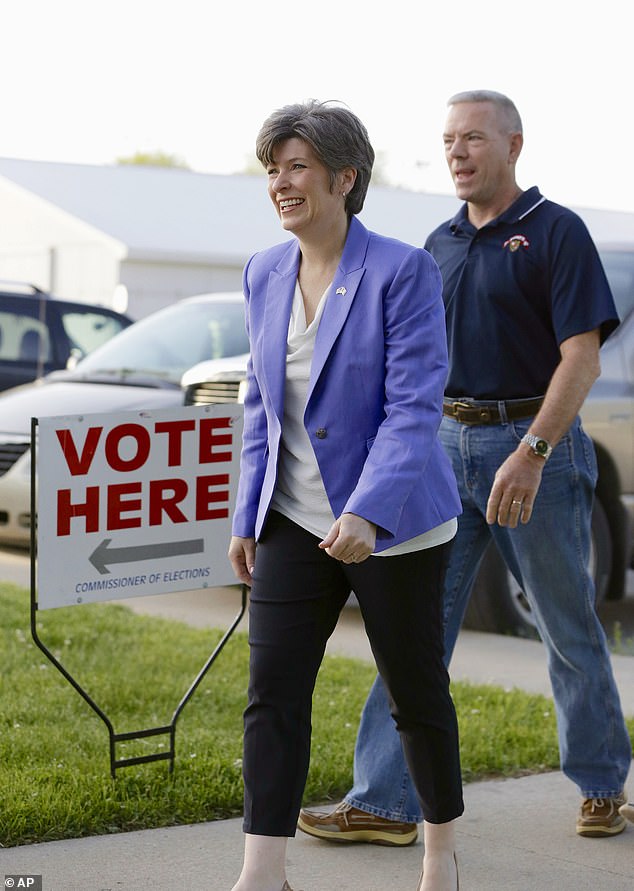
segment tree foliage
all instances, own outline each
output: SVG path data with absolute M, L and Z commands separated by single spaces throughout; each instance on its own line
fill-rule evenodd
M 117 158 L 116 163 L 120 165 L 133 165 L 171 168 L 189 170 L 190 168 L 186 161 L 177 155 L 159 150 L 153 151 L 138 151 L 130 156 Z

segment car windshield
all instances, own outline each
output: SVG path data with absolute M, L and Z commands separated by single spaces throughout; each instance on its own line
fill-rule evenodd
M 634 251 L 602 250 L 600 255 L 612 292 L 620 320 L 622 321 L 634 310 Z
M 76 374 L 83 377 L 90 375 L 151 375 L 178 382 L 186 370 L 198 362 L 241 354 L 248 351 L 249 347 L 244 325 L 244 308 L 242 302 L 192 301 L 170 306 L 138 321 L 79 362 L 76 368 Z

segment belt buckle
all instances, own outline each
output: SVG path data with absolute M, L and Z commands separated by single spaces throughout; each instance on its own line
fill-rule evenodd
M 453 401 L 451 405 L 454 416 L 460 422 L 468 425 L 479 424 L 487 424 L 491 423 L 492 413 L 491 408 L 487 406 L 479 406 L 460 401 Z M 466 416 L 462 413 L 467 413 Z
M 468 403 L 459 401 L 452 401 L 451 406 L 452 410 L 456 417 L 459 417 L 460 412 L 463 410 L 473 410 L 474 407 Z
M 451 405 L 454 417 L 461 423 L 465 423 L 467 424 L 472 423 L 472 418 L 469 417 L 469 413 L 472 413 L 477 410 L 474 406 L 466 402 L 458 401 L 453 401 Z M 467 413 L 466 417 L 464 413 Z

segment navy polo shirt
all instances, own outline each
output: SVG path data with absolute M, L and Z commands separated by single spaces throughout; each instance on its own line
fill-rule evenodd
M 448 396 L 498 400 L 543 396 L 560 358 L 559 345 L 571 336 L 599 328 L 602 342 L 618 324 L 618 317 L 602 264 L 585 224 L 575 213 L 542 197 L 536 186 L 523 193 L 505 212 L 478 230 L 468 220 L 466 203 L 454 218 L 432 232 L 424 245 L 438 263 L 442 276 L 449 351 L 449 372 L 445 391 Z

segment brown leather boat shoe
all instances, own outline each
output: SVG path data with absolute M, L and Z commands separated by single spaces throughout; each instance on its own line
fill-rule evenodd
M 298 828 L 308 834 L 325 840 L 341 842 L 361 842 L 391 846 L 408 846 L 416 841 L 418 833 L 416 824 L 389 820 L 366 812 L 342 802 L 330 811 L 321 811 L 314 809 L 301 809 L 298 821 Z

